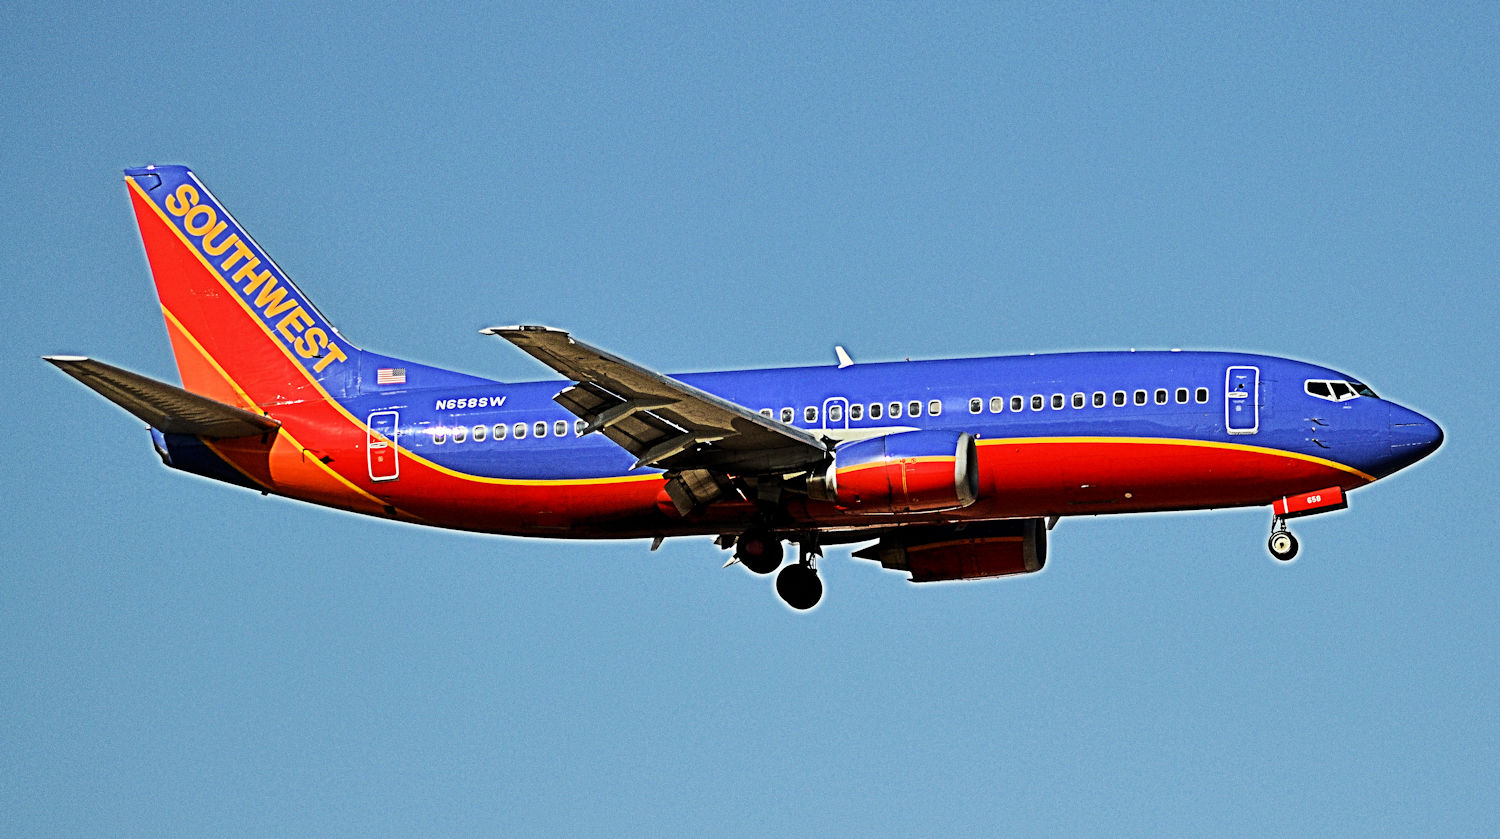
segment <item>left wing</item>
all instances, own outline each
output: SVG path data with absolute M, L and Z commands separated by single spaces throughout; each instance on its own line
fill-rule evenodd
M 754 411 L 677 380 L 655 372 L 574 339 L 567 332 L 543 326 L 490 327 L 481 332 L 506 339 L 575 383 L 555 396 L 554 400 L 587 423 L 583 433 L 598 431 L 637 457 L 636 467 L 648 466 L 674 471 L 701 469 L 736 475 L 782 474 L 810 469 L 826 460 L 829 446 L 810 433 L 763 416 Z

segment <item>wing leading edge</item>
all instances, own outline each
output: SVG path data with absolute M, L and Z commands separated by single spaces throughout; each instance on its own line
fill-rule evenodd
M 825 461 L 829 446 L 810 433 L 762 416 L 754 411 L 574 339 L 569 333 L 546 326 L 491 327 L 481 332 L 504 338 L 576 384 L 558 393 L 553 399 L 587 424 L 583 433 L 600 432 L 637 458 L 636 467 L 648 466 L 675 471 L 703 469 L 738 475 L 768 475 L 804 471 Z

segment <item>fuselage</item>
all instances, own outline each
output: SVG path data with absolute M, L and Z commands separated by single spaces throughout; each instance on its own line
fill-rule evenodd
M 1442 431 L 1424 416 L 1376 396 L 1353 377 L 1316 365 L 1261 354 L 1174 352 L 1096 352 L 700 373 L 674 378 L 837 443 L 914 430 L 957 430 L 977 437 L 980 488 L 975 502 L 964 508 L 901 518 L 904 524 L 1265 505 L 1281 497 L 1328 487 L 1358 488 L 1420 459 L 1439 445 Z M 601 434 L 578 435 L 582 424 L 553 400 L 564 382 L 501 383 L 365 353 L 358 385 L 345 394 L 279 406 L 271 411 L 293 438 L 319 442 L 302 450 L 342 476 L 345 487 L 302 487 L 293 470 L 252 480 L 249 485 L 336 506 L 440 526 L 503 534 L 598 538 L 732 532 L 755 512 L 748 501 L 725 500 L 693 515 L 679 515 L 665 497 L 661 470 L 633 467 L 634 458 Z M 247 484 L 226 446 L 158 434 L 170 464 Z M 882 517 L 851 513 L 831 503 L 796 497 L 786 507 L 795 525 L 829 531 L 878 528 Z M 402 382 L 390 383 L 398 363 Z

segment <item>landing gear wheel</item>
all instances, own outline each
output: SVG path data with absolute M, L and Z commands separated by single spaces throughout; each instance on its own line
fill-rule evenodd
M 782 545 L 779 539 L 769 533 L 754 531 L 750 531 L 740 537 L 737 542 L 735 557 L 741 564 L 754 573 L 764 575 L 774 572 L 781 566 L 783 559 Z
M 1291 561 L 1296 555 L 1299 548 L 1298 540 L 1288 531 L 1280 530 L 1272 534 L 1268 543 L 1269 550 L 1276 559 L 1282 561 Z
M 811 566 L 801 563 L 786 566 L 777 577 L 776 588 L 778 594 L 792 609 L 803 610 L 810 609 L 820 601 L 823 591 L 823 586 L 816 572 Z

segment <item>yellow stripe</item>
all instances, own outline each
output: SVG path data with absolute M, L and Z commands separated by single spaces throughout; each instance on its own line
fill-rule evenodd
M 1210 448 L 1276 456 L 1308 462 L 1347 472 L 1370 482 L 1376 481 L 1374 477 L 1351 466 L 1323 458 L 1285 450 L 1234 443 L 1173 438 L 1145 438 L 1129 437 L 1080 436 L 1076 437 L 1038 437 L 979 439 L 977 445 L 986 446 L 1049 443 L 1099 443 L 1183 446 Z

